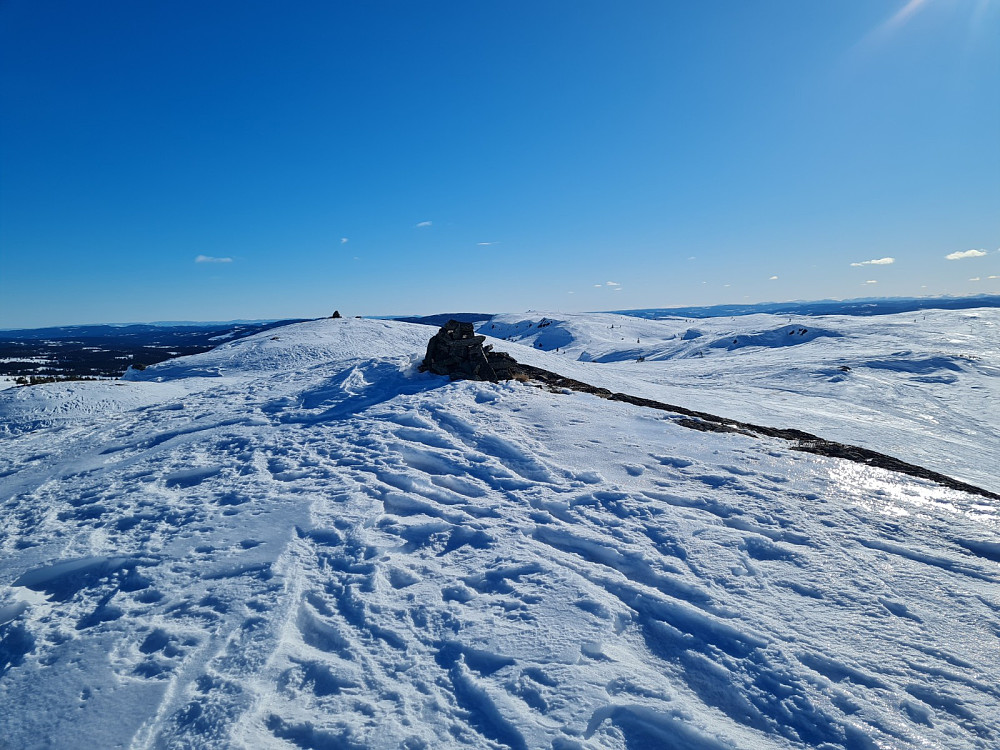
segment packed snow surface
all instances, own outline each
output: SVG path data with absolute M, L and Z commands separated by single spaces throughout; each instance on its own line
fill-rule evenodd
M 433 328 L 396 322 L 340 318 L 295 324 L 126 375 L 124 381 L 43 385 L 0 392 L 0 748 L 447 748 L 823 748 L 995 748 L 1000 746 L 1000 509 L 995 501 L 868 466 L 794 451 L 784 440 L 686 430 L 671 413 L 520 383 L 453 382 L 417 370 Z M 997 492 L 1000 310 L 981 309 L 866 318 L 777 316 L 649 321 L 614 315 L 500 315 L 480 328 L 517 359 L 613 390 L 863 445 Z

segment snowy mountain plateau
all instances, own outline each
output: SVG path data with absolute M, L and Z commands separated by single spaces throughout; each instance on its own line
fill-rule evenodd
M 694 748 L 983 748 L 1000 747 L 1000 513 L 996 417 L 1000 394 L 1000 308 L 919 311 L 878 317 L 753 315 L 731 318 L 647 320 L 616 314 L 499 314 L 477 328 L 521 362 L 607 389 L 761 425 L 801 430 L 894 456 L 983 489 L 969 493 L 867 464 L 805 453 L 778 437 L 688 430 L 680 415 L 534 382 L 456 382 L 417 370 L 433 328 L 405 322 L 346 318 L 294 323 L 102 382 L 57 383 L 0 391 L 0 748 L 239 748 L 336 750 L 362 748 Z

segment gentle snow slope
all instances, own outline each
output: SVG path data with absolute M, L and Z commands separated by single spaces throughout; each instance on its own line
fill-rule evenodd
M 527 314 L 499 316 L 480 326 L 480 332 L 558 354 L 562 359 L 556 365 L 547 357 L 540 365 L 574 378 L 616 390 L 770 426 L 803 429 L 831 439 L 867 447 L 1000 492 L 1000 442 L 995 437 L 1000 398 L 1000 308 L 955 311 L 936 310 L 872 317 L 834 316 L 800 317 L 753 315 L 733 318 L 648 320 L 612 314 Z M 515 355 L 527 361 L 532 355 Z
M 1000 511 L 986 500 L 881 470 L 790 451 L 786 442 L 684 430 L 668 413 L 520 384 L 455 383 L 416 371 L 432 328 L 347 318 L 294 325 L 128 375 L 133 382 L 34 387 L 0 393 L 3 445 L 0 466 L 0 747 L 19 748 L 678 748 L 994 748 L 1000 740 Z M 577 377 L 679 403 L 702 381 L 699 407 L 718 413 L 766 388 L 762 364 L 741 350 L 714 349 L 704 357 L 741 396 L 732 402 L 712 401 L 722 391 L 698 357 L 673 358 L 673 377 L 644 363 L 596 364 L 507 343 L 515 357 Z M 879 438 L 910 427 L 904 399 L 860 388 L 850 409 L 892 416 Z M 966 439 L 941 420 L 934 436 L 910 429 L 903 440 L 917 456 Z M 596 315 L 572 335 L 578 349 L 612 356 L 614 347 L 578 332 L 605 326 Z M 984 364 L 959 376 L 995 394 Z M 833 385 L 808 396 L 832 410 Z M 979 434 L 984 454 L 996 455 L 996 436 Z M 835 341 L 827 335 L 789 350 Z M 828 415 L 817 422 L 857 427 Z

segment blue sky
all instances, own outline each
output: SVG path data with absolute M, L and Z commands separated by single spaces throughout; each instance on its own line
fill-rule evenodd
M 445 311 L 587 310 L 870 296 L 1000 293 L 1000 0 L 801 0 L 444 2 L 72 1 L 3 0 L 0 11 L 0 327 L 101 322 L 292 317 L 431 313 Z

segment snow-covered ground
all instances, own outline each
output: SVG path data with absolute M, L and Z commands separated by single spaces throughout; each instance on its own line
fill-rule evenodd
M 503 315 L 481 326 L 481 332 L 549 351 L 558 350 L 565 362 L 543 366 L 596 385 L 774 427 L 795 427 L 841 441 L 874 449 L 1000 492 L 1000 446 L 996 426 L 1000 405 L 1000 308 L 983 308 L 968 310 L 933 310 L 873 317 L 835 316 L 801 317 L 754 315 L 731 318 L 646 320 L 619 315 Z
M 1000 745 L 1000 509 L 995 502 L 876 468 L 792 451 L 785 441 L 687 430 L 669 413 L 523 383 L 452 382 L 417 370 L 432 328 L 396 322 L 340 318 L 292 325 L 128 374 L 124 382 L 64 383 L 0 392 L 0 747 L 5 748 L 676 748 L 994 748 Z M 999 492 L 1000 441 L 995 434 L 1000 358 L 1000 312 L 984 309 L 864 318 L 645 320 L 599 315 L 500 317 L 482 326 L 513 357 L 599 386 L 749 421 L 799 429 L 872 448 Z

